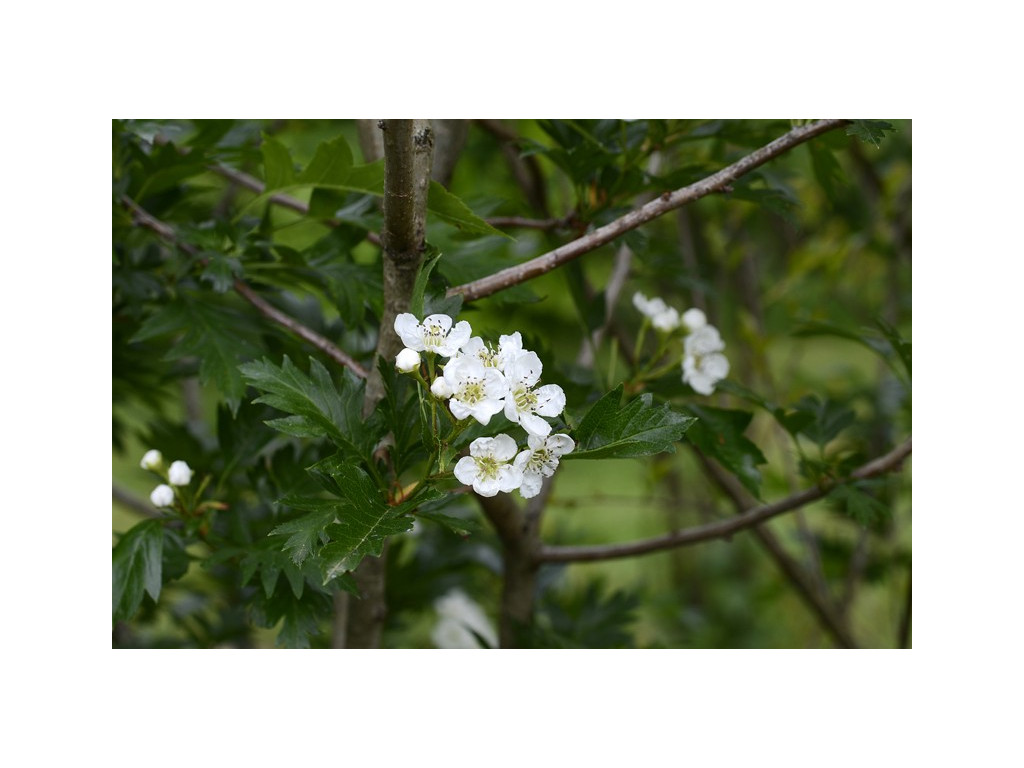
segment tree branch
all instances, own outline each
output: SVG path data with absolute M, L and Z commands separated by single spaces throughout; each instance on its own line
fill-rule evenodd
M 116 485 L 112 485 L 112 497 L 114 501 L 142 516 L 156 519 L 162 517 L 157 509 L 148 502 L 123 489 Z
M 542 562 L 587 562 L 635 556 L 727 537 L 779 515 L 801 507 L 826 496 L 834 486 L 810 488 L 773 504 L 758 506 L 732 518 L 700 526 L 672 532 L 659 537 L 622 544 L 586 546 L 543 546 L 536 557 Z M 849 475 L 850 480 L 864 479 L 889 472 L 899 467 L 911 451 L 911 438 L 886 455 L 864 465 Z
M 340 365 L 347 367 L 360 377 L 366 379 L 368 372 L 352 358 L 329 340 L 278 309 L 261 297 L 244 281 L 236 279 L 233 286 L 235 291 L 266 317 L 318 349 Z M 199 251 L 189 243 L 179 240 L 172 227 L 152 216 L 127 196 L 121 196 L 121 202 L 131 213 L 135 224 L 149 229 L 191 256 L 199 256 Z
M 466 302 L 478 299 L 546 273 L 567 262 L 579 257 L 664 214 L 712 193 L 723 191 L 731 182 L 792 148 L 821 134 L 846 124 L 847 120 L 833 119 L 820 121 L 796 128 L 731 165 L 702 180 L 673 192 L 667 192 L 650 202 L 580 238 L 524 263 L 506 269 L 472 282 L 450 288 L 447 295 L 462 294 Z

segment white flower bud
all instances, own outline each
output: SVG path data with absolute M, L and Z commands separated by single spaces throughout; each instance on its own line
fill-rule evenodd
M 402 373 L 410 373 L 419 368 L 421 359 L 418 352 L 407 347 L 402 350 L 396 357 L 395 367 Z
M 430 388 L 433 395 L 439 399 L 445 400 L 451 397 L 453 393 L 453 389 L 448 382 L 443 376 L 440 376 L 435 379 Z
M 191 480 L 193 472 L 186 462 L 179 460 L 173 462 L 170 466 L 168 472 L 169 481 L 172 485 L 183 486 L 188 484 Z
M 165 507 L 170 506 L 174 503 L 175 495 L 173 489 L 168 485 L 164 484 L 160 484 L 150 493 L 150 499 L 154 506 L 159 507 Z
M 161 452 L 152 448 L 144 454 L 140 464 L 141 468 L 148 470 L 156 470 L 163 464 L 163 458 Z
M 703 311 L 698 308 L 691 308 L 684 313 L 682 317 L 682 323 L 691 332 L 707 324 L 706 316 Z

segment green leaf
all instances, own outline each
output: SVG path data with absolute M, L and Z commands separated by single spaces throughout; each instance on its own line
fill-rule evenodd
M 697 447 L 704 455 L 715 459 L 738 478 L 745 488 L 760 499 L 761 474 L 755 466 L 766 463 L 766 459 L 758 447 L 743 435 L 754 414 L 744 411 L 720 409 L 707 406 L 690 405 L 686 408 L 699 420 L 687 434 L 687 439 Z
M 325 528 L 337 520 L 339 504 L 328 500 L 314 500 L 323 501 L 318 510 L 277 526 L 270 532 L 271 536 L 285 535 L 289 537 L 283 544 L 284 550 L 289 551 L 293 562 L 299 565 L 319 547 L 329 541 Z M 297 506 L 285 498 L 281 503 L 291 506 Z
M 652 396 L 648 393 L 620 408 L 619 404 L 623 393 L 622 384 L 597 401 L 582 419 L 576 432 L 577 449 L 572 453 L 565 455 L 563 459 L 628 458 L 675 451 L 674 443 L 681 439 L 696 419 L 678 414 L 666 405 L 652 405 Z
M 411 297 L 409 311 L 418 319 L 422 320 L 424 316 L 423 312 L 424 294 L 430 274 L 441 258 L 442 252 L 427 243 L 427 250 L 423 257 L 415 280 Z
M 854 120 L 851 125 L 846 128 L 846 135 L 855 136 L 866 143 L 870 143 L 877 147 L 887 131 L 891 132 L 895 131 L 894 125 L 886 121 L 874 120 Z
M 404 509 L 388 507 L 380 491 L 360 467 L 346 462 L 328 459 L 317 464 L 318 471 L 330 474 L 344 494 L 339 507 L 339 520 L 326 529 L 331 541 L 324 547 L 320 555 L 325 584 L 342 572 L 354 570 L 365 555 L 379 556 L 387 536 L 407 531 L 412 527 L 413 519 L 403 513 Z M 287 505 L 294 506 L 294 501 L 287 501 Z M 306 502 L 310 505 L 317 500 Z
M 801 432 L 822 448 L 837 437 L 845 429 L 855 422 L 856 415 L 852 410 L 835 401 L 828 398 L 821 400 L 814 394 L 802 398 L 793 406 L 797 413 L 787 415 L 783 425 L 792 433 Z
M 314 157 L 299 177 L 298 182 L 306 184 L 343 184 L 348 178 L 353 168 L 353 156 L 348 144 L 344 137 L 340 136 L 335 139 L 323 142 L 317 147 Z
M 202 298 L 202 294 L 183 294 L 179 299 L 162 307 L 145 321 L 130 341 L 137 342 L 174 332 L 183 334 L 170 348 L 164 359 L 174 360 L 193 356 L 199 359 L 199 377 L 202 384 L 214 383 L 233 412 L 237 412 L 245 386 L 238 368 L 239 359 L 255 353 L 257 347 L 252 340 L 252 330 L 244 318 L 228 308 Z
M 264 168 L 264 176 L 265 192 L 275 190 L 293 183 L 294 179 L 294 166 L 289 150 L 281 143 L 264 135 L 261 150 Z
M 504 233 L 490 225 L 471 211 L 462 200 L 449 192 L 439 182 L 431 181 L 428 197 L 428 210 L 436 215 L 444 221 L 469 234 L 482 235 L 498 235 L 511 238 Z
M 896 328 L 891 325 L 880 317 L 875 319 L 875 323 L 891 346 L 892 349 L 897 355 L 903 364 L 907 373 L 908 379 L 912 376 L 912 347 L 911 342 L 904 340 Z
M 159 598 L 162 582 L 163 524 L 157 520 L 147 520 L 133 527 L 122 536 L 112 553 L 113 621 L 130 619 L 138 609 L 145 592 L 155 601 Z
M 292 416 L 268 421 L 268 425 L 287 434 L 302 437 L 327 437 L 337 445 L 363 458 L 372 450 L 375 432 L 372 428 L 381 421 L 379 416 L 368 421 L 362 418 L 363 383 L 346 370 L 342 376 L 340 389 L 336 388 L 326 368 L 314 358 L 310 358 L 310 376 L 305 375 L 285 356 L 280 368 L 265 358 L 238 366 L 245 381 L 264 394 L 252 402 L 267 404 Z
M 861 488 L 859 484 L 844 485 L 836 486 L 830 493 L 828 498 L 837 504 L 843 512 L 862 526 L 870 528 L 878 525 L 891 518 L 891 511 L 889 507 Z
M 798 337 L 831 336 L 848 339 L 864 346 L 882 358 L 898 375 L 902 374 L 893 357 L 897 357 L 903 365 L 909 379 L 911 372 L 911 342 L 904 341 L 897 330 L 880 318 L 876 318 L 875 323 L 880 330 L 880 334 L 872 329 L 863 329 L 860 333 L 843 327 L 820 321 L 806 321 L 796 329 L 793 335 Z
M 201 280 L 209 282 L 216 293 L 225 293 L 233 288 L 235 279 L 243 274 L 242 264 L 237 258 L 227 257 L 222 254 L 216 253 L 211 255 L 209 261 L 202 274 Z

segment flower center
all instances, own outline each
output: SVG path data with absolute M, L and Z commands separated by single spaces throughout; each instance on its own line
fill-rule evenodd
M 538 399 L 537 395 L 525 387 L 521 386 L 514 389 L 514 399 L 518 411 L 533 411 L 537 405 Z
M 544 447 L 533 452 L 527 464 L 527 468 L 535 472 L 540 472 L 545 466 L 553 471 L 558 465 L 558 457 L 553 455 Z
M 444 329 L 439 324 L 433 323 L 424 326 L 423 339 L 424 346 L 428 349 L 436 349 L 442 344 L 446 336 Z
M 486 398 L 486 394 L 483 383 L 480 379 L 470 378 L 464 382 L 460 388 L 457 399 L 463 402 L 471 405 L 480 402 Z
M 499 462 L 492 457 L 486 456 L 476 458 L 477 471 L 479 475 L 489 479 L 497 478 L 499 466 Z

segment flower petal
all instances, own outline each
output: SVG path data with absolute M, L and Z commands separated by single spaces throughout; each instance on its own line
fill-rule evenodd
M 552 428 L 550 424 L 540 417 L 532 413 L 524 412 L 520 412 L 518 422 L 529 434 L 544 438 L 550 434 Z
M 542 476 L 536 473 L 528 472 L 524 472 L 519 490 L 521 496 L 525 499 L 533 498 L 540 492 L 543 480 Z
M 403 342 L 405 346 L 416 351 L 424 351 L 425 347 L 422 340 L 423 333 L 418 321 L 415 316 L 410 313 L 402 313 L 397 316 L 394 322 L 394 329 Z
M 565 454 L 570 453 L 575 449 L 575 443 L 573 439 L 566 434 L 558 433 L 548 437 L 546 441 L 546 447 L 549 452 L 556 456 L 561 456 Z
M 560 415 L 566 406 L 566 398 L 564 392 L 560 386 L 551 384 L 553 385 L 544 385 L 536 390 L 537 403 L 534 409 L 537 414 L 552 417 Z
M 467 456 L 460 459 L 455 466 L 453 471 L 456 478 L 462 483 L 468 485 L 472 485 L 476 480 L 478 473 L 477 465 L 474 459 Z
M 499 434 L 493 438 L 490 455 L 499 461 L 509 461 L 518 453 L 518 446 L 515 440 L 510 436 L 506 434 Z

